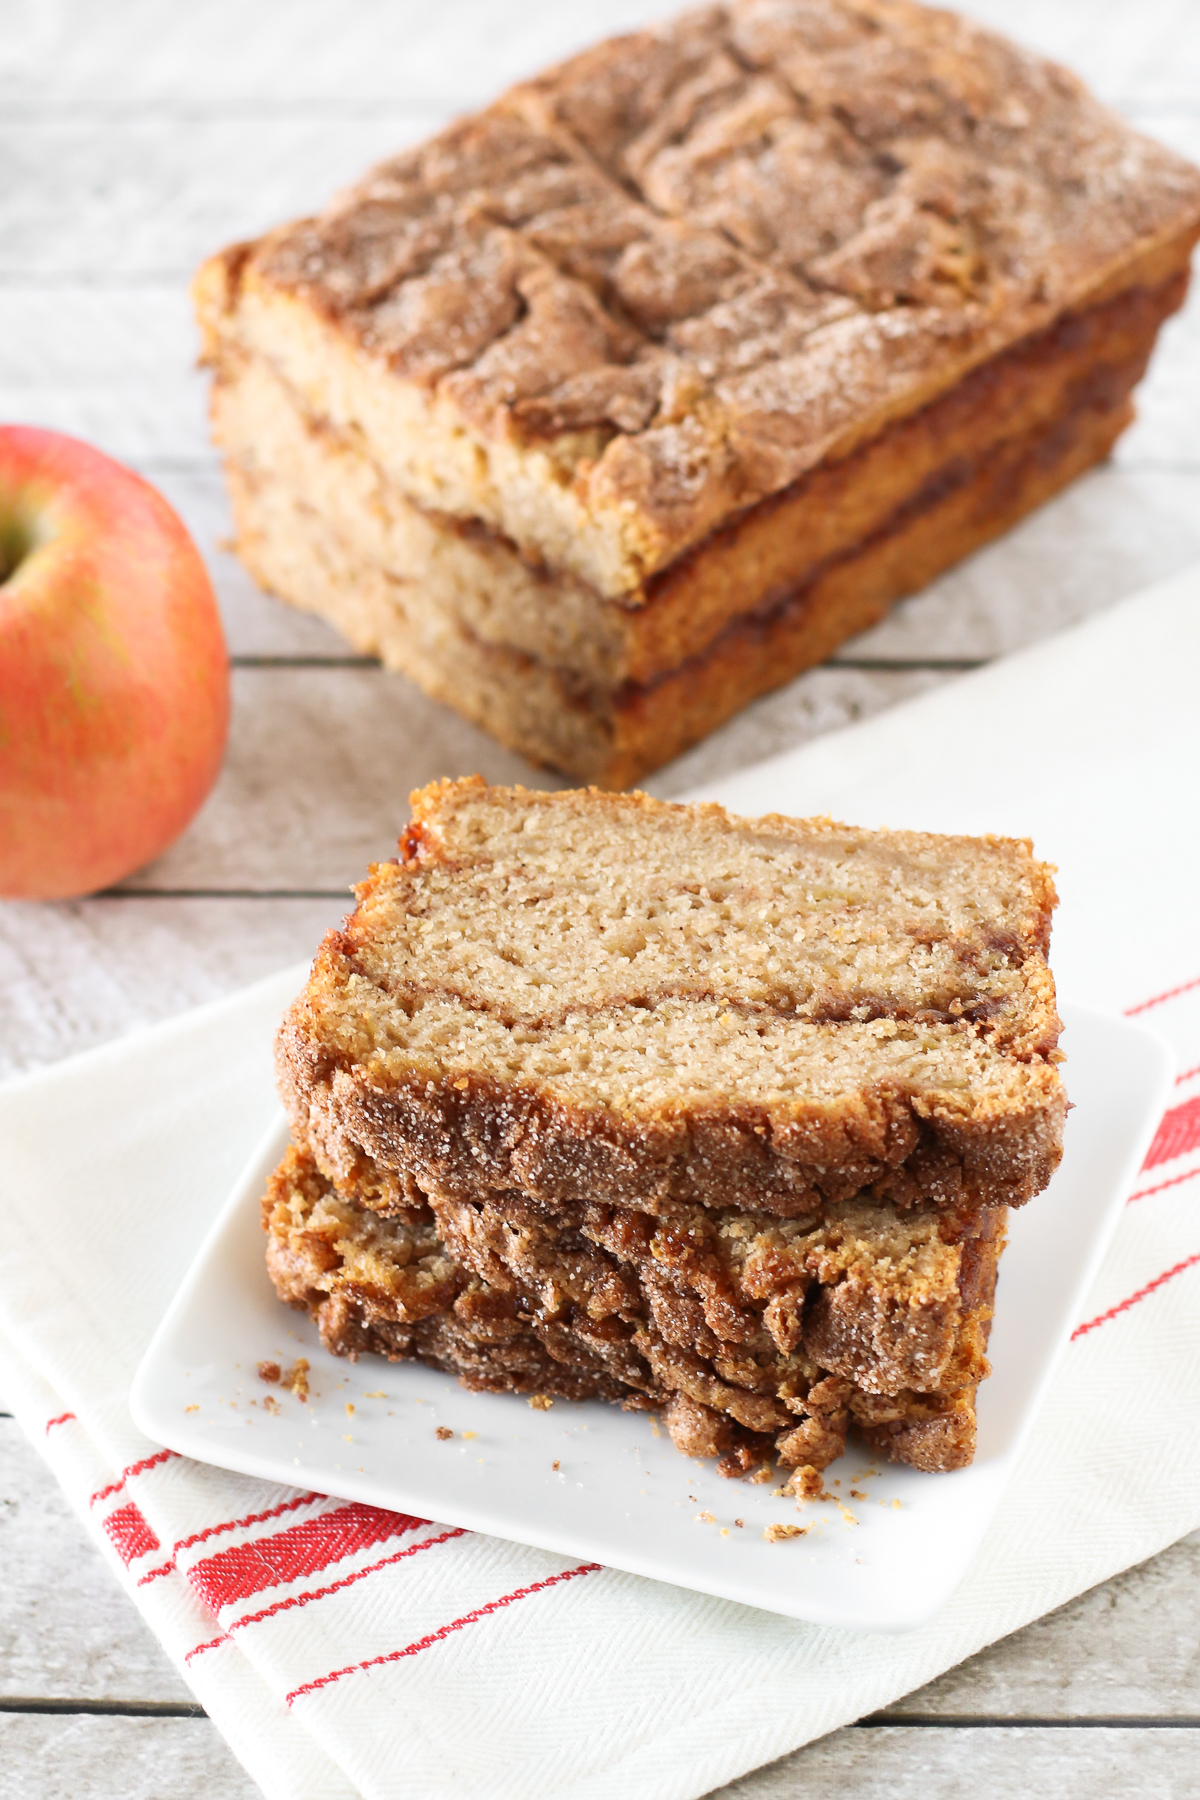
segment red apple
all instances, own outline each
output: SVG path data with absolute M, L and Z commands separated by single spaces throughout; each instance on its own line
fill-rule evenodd
M 157 491 L 131 471 L 79 440 L 32 426 L 0 426 L 0 896 L 51 899 L 88 893 L 120 879 L 164 850 L 187 825 L 216 780 L 227 734 L 229 713 L 228 661 L 217 605 L 204 564 L 180 520 Z

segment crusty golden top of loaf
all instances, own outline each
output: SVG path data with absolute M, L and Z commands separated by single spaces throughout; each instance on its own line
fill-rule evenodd
M 210 354 L 219 360 L 223 335 L 274 358 L 305 393 L 327 382 L 330 406 L 349 406 L 388 456 L 419 428 L 423 443 L 403 476 L 419 501 L 490 520 L 609 593 L 626 591 L 718 524 L 948 387 L 971 365 L 1123 282 L 1136 259 L 1200 227 L 1200 171 L 1108 112 L 1065 70 L 953 14 L 897 0 L 733 0 L 600 45 L 509 91 L 490 107 L 375 168 L 320 216 L 284 227 L 207 265 L 197 289 Z M 371 368 L 375 391 L 355 399 L 345 348 Z

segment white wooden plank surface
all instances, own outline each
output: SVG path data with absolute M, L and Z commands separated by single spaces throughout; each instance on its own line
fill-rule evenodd
M 11 1418 L 0 1418 L 0 1568 L 4 1569 L 5 1603 L 0 1613 L 0 1701 L 41 1696 L 73 1701 L 144 1702 L 151 1694 L 160 1704 L 193 1702 L 189 1690 L 117 1584 L 44 1463 L 36 1456 Z
M 0 906 L 0 1073 L 47 1061 L 234 987 L 312 950 L 370 855 L 390 854 L 410 784 L 456 770 L 549 781 L 397 680 L 361 663 L 331 631 L 261 595 L 221 545 L 229 519 L 206 433 L 185 280 L 195 260 L 219 243 L 320 203 L 363 166 L 532 69 L 602 34 L 672 10 L 669 0 L 374 0 L 209 0 L 195 8 L 167 0 L 0 0 L 0 413 L 75 431 L 144 469 L 180 510 L 210 560 L 237 668 L 235 732 L 220 788 L 181 843 L 116 895 L 48 907 Z M 982 1786 L 997 1794 L 1184 1795 L 1199 1786 L 1200 1659 L 1196 1620 L 1200 1542 L 1194 1538 L 1062 1609 L 891 1709 L 908 1723 L 846 1730 L 724 1790 L 728 1800 L 796 1800 L 844 1794 L 934 1800 Z M 1200 304 L 1167 329 L 1116 460 L 902 608 L 826 666 L 762 701 L 654 780 L 667 795 L 865 713 L 1106 606 L 1200 556 Z M 38 1704 L 179 1708 L 184 1690 L 9 1420 L 0 1422 L 0 1709 Z M 1200 159 L 1200 4 L 1183 0 L 966 0 L 963 9 L 1068 62 L 1147 130 Z M 0 1795 L 233 1800 L 254 1791 L 205 1719 L 0 1712 Z
M 240 988 L 280 968 L 311 957 L 325 930 L 340 919 L 352 900 L 348 894 L 334 899 L 289 896 L 249 899 L 200 896 L 176 899 L 123 897 L 32 906 L 0 904 L 0 1077 L 51 1062 Z
M 489 0 L 444 0 L 439 7 L 371 0 L 336 6 L 331 0 L 291 0 L 286 6 L 231 0 L 207 0 L 203 6 L 181 7 L 172 0 L 128 0 L 102 7 L 86 0 L 10 0 L 0 64 L 0 94 L 15 112 L 56 110 L 122 116 L 133 106 L 185 116 L 216 105 L 267 111 L 283 104 L 391 102 L 398 98 L 441 104 L 480 101 L 508 82 L 599 37 L 681 9 L 668 0 L 524 0 L 520 6 Z M 1194 104 L 1200 84 L 1200 11 L 1188 0 L 1005 0 L 960 0 L 959 10 L 1073 66 L 1108 100 L 1139 110 L 1167 111 Z
M 962 1800 L 965 1795 L 983 1793 L 991 1800 L 1031 1800 L 1031 1796 L 1054 1795 L 1056 1800 L 1194 1800 L 1200 1756 L 1200 1729 L 1044 1728 L 994 1728 L 966 1726 L 944 1731 L 892 1726 L 844 1729 L 753 1775 L 714 1792 L 709 1800 L 831 1800 L 852 1794 L 856 1800 Z
M 423 138 L 442 120 L 443 110 L 397 103 L 360 116 L 225 116 L 196 118 L 182 134 L 178 121 L 158 116 L 111 119 L 50 115 L 15 122 L 0 117 L 0 185 L 7 194 L 6 229 L 0 244 L 0 283 L 52 283 L 157 284 L 179 290 L 202 257 L 231 240 L 259 233 L 282 220 L 314 211 L 373 162 Z M 1188 156 L 1200 154 L 1200 117 L 1179 113 L 1153 117 L 1152 132 Z
M 246 1775 L 208 1719 L 32 1714 L 0 1714 L 0 1760 L 6 1800 L 192 1800 L 259 1800 L 260 1790 Z

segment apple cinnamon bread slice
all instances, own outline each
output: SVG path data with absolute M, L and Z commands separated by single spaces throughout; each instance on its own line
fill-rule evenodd
M 278 1038 L 278 1074 L 295 1135 L 339 1189 L 384 1212 L 416 1190 L 474 1204 L 514 1190 L 552 1209 L 602 1200 L 668 1219 L 690 1205 L 802 1218 L 861 1194 L 902 1208 L 1019 1205 L 1043 1187 L 1059 1160 L 1066 1099 L 1057 1067 L 1059 1023 L 1046 955 L 1055 894 L 1050 874 L 1022 841 L 859 830 L 826 820 L 740 819 L 715 806 L 675 806 L 644 796 L 491 788 L 478 780 L 436 783 L 416 794 L 398 861 L 374 866 L 344 927 L 329 934 Z

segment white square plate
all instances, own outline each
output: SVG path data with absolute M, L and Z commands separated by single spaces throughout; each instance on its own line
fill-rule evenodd
M 412 1513 L 597 1562 L 797 1618 L 859 1630 L 896 1632 L 920 1625 L 944 1604 L 961 1580 L 1001 1499 L 1055 1365 L 1076 1322 L 1171 1085 L 1171 1060 L 1158 1039 L 1137 1026 L 1079 1009 L 1063 1008 L 1070 1112 L 1063 1162 L 1046 1192 L 1012 1216 L 989 1352 L 995 1371 L 979 1390 L 979 1451 L 970 1469 L 935 1476 L 876 1462 L 853 1448 L 824 1477 L 834 1500 L 797 1505 L 761 1485 L 722 1479 L 712 1465 L 683 1458 L 653 1419 L 599 1401 L 534 1410 L 520 1396 L 467 1393 L 453 1378 L 421 1366 L 365 1357 L 355 1365 L 324 1352 L 311 1322 L 280 1304 L 266 1276 L 258 1200 L 287 1140 L 278 1121 L 224 1209 L 142 1362 L 130 1399 L 135 1420 L 149 1436 L 185 1455 L 247 1474 Z M 257 1379 L 259 1360 L 292 1361 L 307 1356 L 311 1391 L 307 1404 Z M 807 1525 L 805 1535 L 774 1543 L 762 1536 L 770 1523 Z M 263 1408 L 270 1393 L 278 1396 L 278 1413 Z

